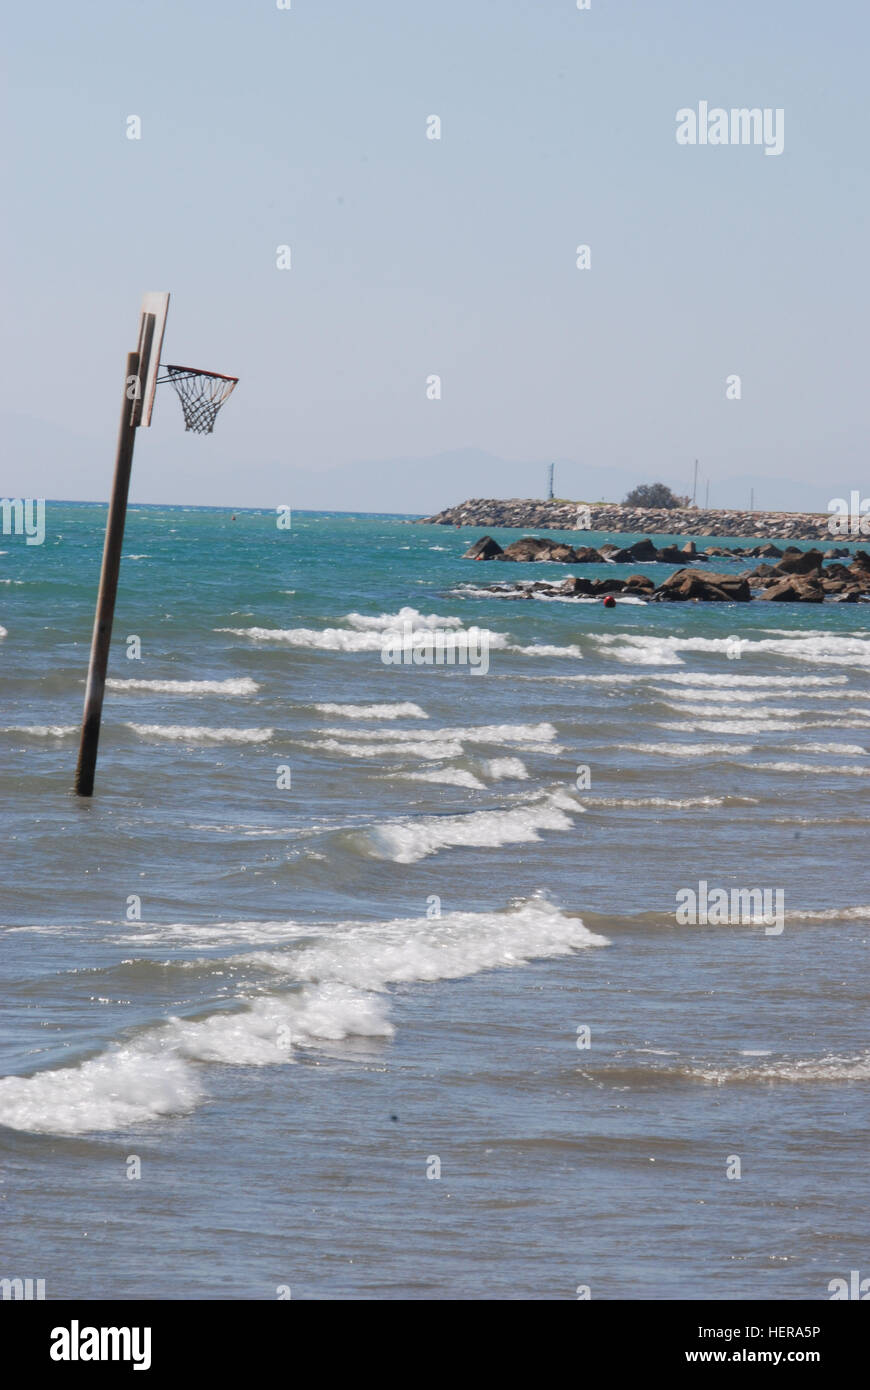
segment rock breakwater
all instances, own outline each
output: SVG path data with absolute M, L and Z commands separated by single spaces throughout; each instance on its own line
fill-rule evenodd
M 832 540 L 828 514 L 686 508 L 664 509 L 633 508 L 614 504 L 589 504 L 565 501 L 546 501 L 530 499 L 472 499 L 420 520 L 432 524 L 497 528 L 541 528 L 619 533 L 643 533 L 703 537 L 752 537 L 762 540 Z

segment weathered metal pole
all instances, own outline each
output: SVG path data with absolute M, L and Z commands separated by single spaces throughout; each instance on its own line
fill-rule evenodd
M 108 515 L 100 581 L 93 632 L 75 784 L 76 794 L 90 797 L 93 792 L 106 675 L 121 559 L 136 428 L 141 414 L 141 385 L 138 381 L 139 353 L 134 352 L 127 355 L 123 400 L 117 446 L 114 480 Z M 135 380 L 140 393 L 137 399 L 131 399 L 128 395 L 130 378 Z

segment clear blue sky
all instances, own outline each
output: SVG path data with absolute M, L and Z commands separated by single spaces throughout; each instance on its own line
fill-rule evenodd
M 51 0 L 16 7 L 6 15 L 5 324 L 2 494 L 104 499 L 109 485 L 124 355 L 133 345 L 142 290 L 172 291 L 164 358 L 240 375 L 241 383 L 209 439 L 184 434 L 176 397 L 162 386 L 152 430 L 139 432 L 132 493 L 137 500 L 415 510 L 492 492 L 539 494 L 546 460 L 560 459 L 559 490 L 575 497 L 620 495 L 626 480 L 688 484 L 696 455 L 715 501 L 729 501 L 756 479 L 764 506 L 817 504 L 866 481 L 869 7 L 858 0 L 594 0 L 588 12 L 565 0 L 297 0 L 284 12 L 271 0 Z M 754 147 L 678 147 L 675 111 L 699 103 L 785 109 L 785 151 L 775 158 Z M 725 376 L 742 375 L 743 400 L 725 401 Z M 576 244 L 592 245 L 592 270 L 575 269 Z M 443 376 L 443 400 L 425 399 L 428 374 Z M 292 245 L 293 269 L 275 269 L 276 246 Z M 442 141 L 426 140 L 427 115 L 443 120 Z M 126 139 L 128 115 L 142 117 L 142 140 Z

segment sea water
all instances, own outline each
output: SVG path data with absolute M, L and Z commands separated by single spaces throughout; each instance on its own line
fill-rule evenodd
M 375 516 L 298 513 L 285 531 L 269 511 L 133 507 L 128 522 L 94 799 L 71 794 L 106 510 L 49 502 L 42 547 L 4 536 L 0 558 L 0 992 L 0 1277 L 44 1279 L 46 1298 L 573 1298 L 826 1299 L 828 1282 L 870 1262 L 866 1208 L 870 775 L 870 608 L 863 605 L 658 605 L 493 597 L 488 583 L 604 573 L 598 567 L 474 564 L 461 554 L 480 533 Z M 382 661 L 384 633 L 410 622 L 412 632 L 488 632 L 488 669 Z M 784 929 L 771 934 L 761 919 L 677 921 L 678 894 L 781 891 Z M 670 567 L 631 565 L 606 571 L 667 576 Z M 711 567 L 736 572 L 754 563 L 715 559 Z

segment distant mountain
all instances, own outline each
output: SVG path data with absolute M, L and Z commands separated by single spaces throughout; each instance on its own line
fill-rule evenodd
M 195 505 L 274 507 L 279 501 L 303 509 L 430 514 L 471 498 L 546 497 L 549 459 L 509 461 L 472 446 L 428 456 L 359 461 L 317 471 L 272 455 L 238 457 L 238 444 L 218 435 L 194 443 L 173 423 L 151 430 L 147 447 L 137 451 L 131 497 L 140 502 Z M 50 422 L 11 412 L 3 414 L 4 462 L 0 494 L 105 501 L 109 495 L 114 450 L 114 423 L 108 414 L 99 435 L 89 438 Z M 821 479 L 814 484 L 770 476 L 744 474 L 710 480 L 710 506 L 748 509 L 753 488 L 758 509 L 824 512 L 831 497 L 848 495 L 856 480 Z M 637 484 L 664 481 L 677 495 L 691 492 L 691 459 L 677 472 L 641 463 L 631 468 L 599 467 L 564 458 L 555 460 L 555 496 L 586 502 L 619 502 Z M 696 501 L 703 506 L 707 487 L 702 463 Z

